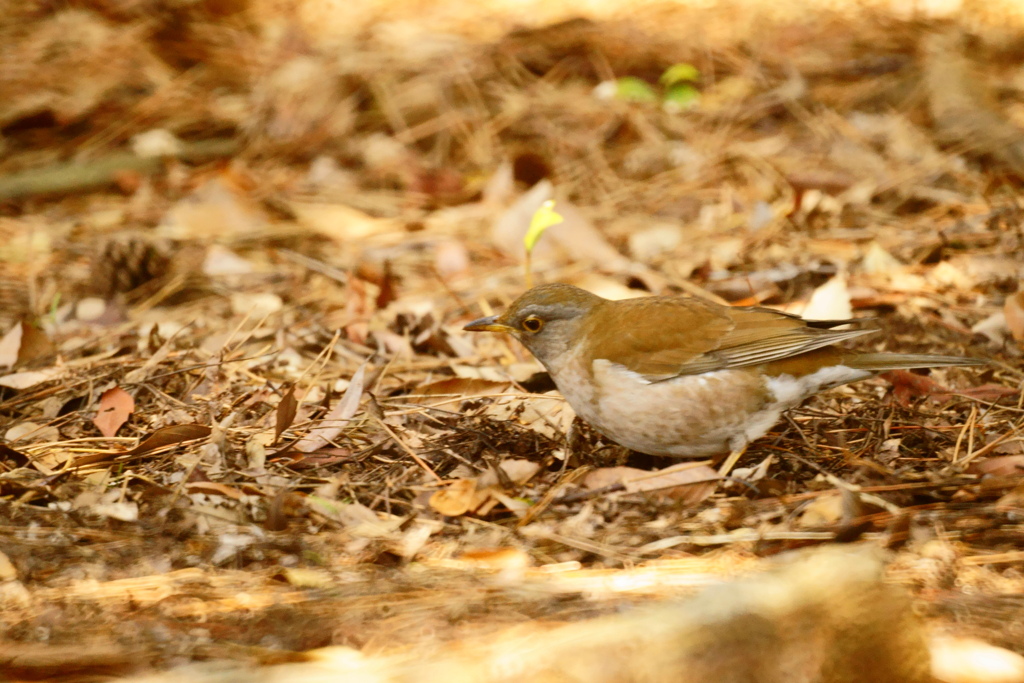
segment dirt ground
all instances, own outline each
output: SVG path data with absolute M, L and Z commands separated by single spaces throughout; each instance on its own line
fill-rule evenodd
M 558 4 L 478 7 L 243 0 L 84 0 L 10 4 L 0 37 L 0 663 L 13 679 L 102 680 L 198 662 L 281 663 L 317 648 L 342 645 L 370 654 L 534 624 L 571 622 L 684 595 L 760 568 L 786 550 L 856 542 L 888 549 L 887 580 L 910 590 L 929 624 L 1024 653 L 1022 366 L 1024 246 L 1024 32 L 1011 7 L 967 3 L 956 12 L 795 4 L 782 11 L 753 3 L 600 5 L 583 12 Z M 501 310 L 526 288 L 523 238 L 534 212 L 549 198 L 565 220 L 542 236 L 529 260 L 533 282 L 570 282 L 610 298 L 684 293 L 739 305 L 761 304 L 819 319 L 867 318 L 880 332 L 852 342 L 861 349 L 965 355 L 989 360 L 984 367 L 894 373 L 823 393 L 790 413 L 720 478 L 707 461 L 684 465 L 624 450 L 576 419 L 537 362 L 510 338 L 462 332 L 468 321 Z

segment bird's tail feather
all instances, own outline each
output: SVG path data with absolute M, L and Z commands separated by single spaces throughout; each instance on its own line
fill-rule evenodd
M 869 353 L 859 355 L 844 364 L 854 368 L 879 372 L 893 370 L 938 367 L 963 366 L 976 366 L 988 364 L 986 360 L 975 358 L 926 354 Z

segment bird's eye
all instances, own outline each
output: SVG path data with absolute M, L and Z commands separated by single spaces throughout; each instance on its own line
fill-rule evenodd
M 535 316 L 531 316 L 522 321 L 522 326 L 527 332 L 536 333 L 542 329 L 544 322 L 539 318 Z

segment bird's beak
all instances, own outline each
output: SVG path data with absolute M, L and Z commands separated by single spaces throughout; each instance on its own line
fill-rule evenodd
M 470 331 L 509 332 L 513 328 L 497 321 L 499 316 L 490 316 L 478 319 L 464 326 L 463 330 Z

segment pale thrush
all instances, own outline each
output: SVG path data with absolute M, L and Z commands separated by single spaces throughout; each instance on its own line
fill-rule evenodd
M 858 352 L 835 346 L 839 342 L 876 331 L 871 329 L 831 329 L 852 321 L 815 321 L 761 307 L 728 307 L 698 298 L 659 296 L 610 301 L 568 284 L 547 284 L 530 289 L 513 302 L 504 314 L 483 318 L 466 325 L 465 330 L 507 332 L 520 341 L 547 368 L 557 388 L 577 414 L 610 439 L 633 450 L 657 456 L 704 457 L 739 450 L 768 431 L 786 409 L 793 408 L 817 392 L 889 370 L 985 364 L 979 359 L 938 355 Z

